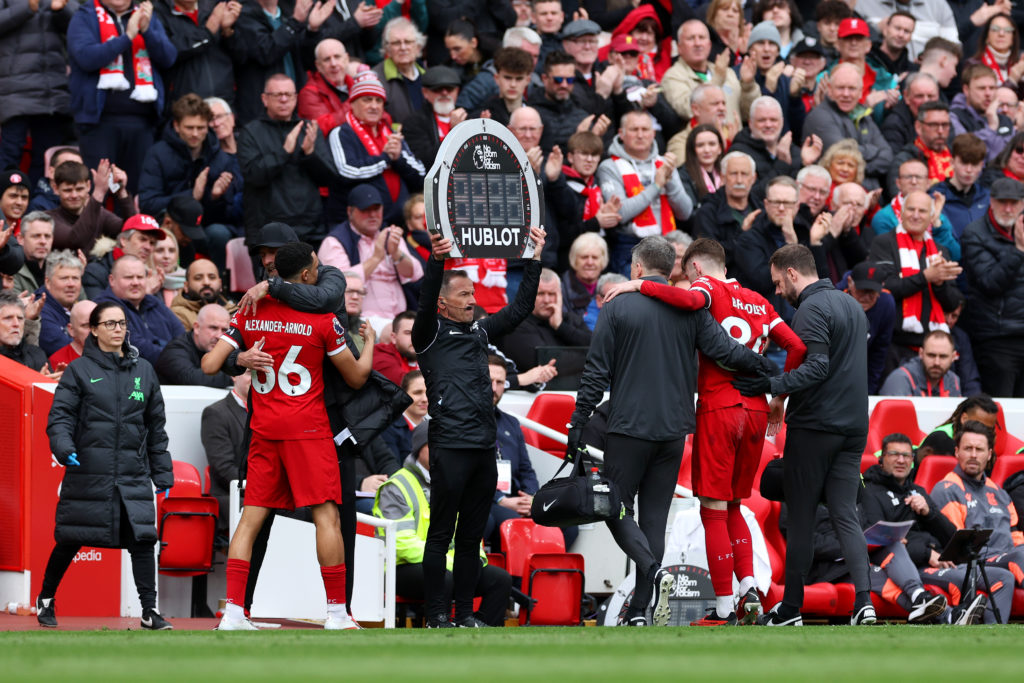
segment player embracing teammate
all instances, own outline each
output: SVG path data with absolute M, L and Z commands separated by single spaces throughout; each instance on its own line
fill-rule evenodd
M 691 625 L 714 626 L 753 623 L 763 608 L 753 575 L 753 552 L 749 529 L 740 511 L 740 500 L 750 495 L 767 433 L 775 434 L 782 420 L 783 398 L 773 399 L 771 409 L 764 395 L 745 397 L 732 385 L 733 373 L 701 352 L 699 356 L 698 397 L 692 453 L 693 492 L 699 497 L 709 570 L 716 597 L 716 609 Z M 802 363 L 806 347 L 763 296 L 726 277 L 725 251 L 717 241 L 704 238 L 694 241 L 684 254 L 681 265 L 692 284 L 689 290 L 638 279 L 615 287 L 606 300 L 626 291 L 636 291 L 687 311 L 707 308 L 714 319 L 737 341 L 757 353 L 763 353 L 770 339 L 787 352 L 786 371 Z M 734 606 L 733 575 L 739 580 L 739 602 Z

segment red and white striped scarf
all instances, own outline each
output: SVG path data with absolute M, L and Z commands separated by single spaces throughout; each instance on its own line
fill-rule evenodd
M 140 32 L 131 40 L 132 54 L 132 71 L 134 75 L 134 87 L 129 98 L 139 102 L 156 102 L 158 95 L 154 82 L 152 66 L 142 33 Z M 133 87 L 125 75 L 124 57 L 119 53 L 113 61 L 105 66 L 101 66 L 97 89 L 123 91 Z M 101 3 L 100 0 L 94 0 L 94 9 L 97 16 L 101 43 L 105 43 L 120 37 L 113 17 Z M 131 10 L 138 11 L 138 7 Z
M 383 148 L 391 132 L 384 119 L 378 123 L 376 138 L 369 131 L 354 115 L 350 109 L 345 115 L 345 119 L 355 132 L 370 156 L 378 156 L 383 154 Z M 388 188 L 391 200 L 396 200 L 401 190 L 400 177 L 390 166 L 381 173 Z
M 907 332 L 923 334 L 924 330 L 921 319 L 923 307 L 923 296 L 926 290 L 930 301 L 930 309 L 928 326 L 930 331 L 938 330 L 949 331 L 941 305 L 936 298 L 929 283 L 926 289 L 904 298 L 902 302 L 902 329 Z M 908 278 L 921 272 L 920 262 L 921 246 L 899 223 L 896 229 L 896 238 L 900 261 L 901 277 Z M 923 242 L 927 262 L 940 253 L 930 233 L 925 231 Z
M 650 205 L 635 217 L 632 224 L 636 235 L 641 238 L 653 235 L 664 235 L 676 229 L 675 217 L 666 194 L 663 192 L 659 194 L 659 203 L 661 223 L 660 227 Z M 628 198 L 641 194 L 645 189 L 633 165 L 627 160 L 613 155 L 611 157 L 622 176 L 625 193 Z M 664 160 L 659 157 L 655 162 L 655 169 L 659 168 L 664 164 Z

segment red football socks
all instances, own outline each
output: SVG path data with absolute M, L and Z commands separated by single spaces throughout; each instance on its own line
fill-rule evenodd
M 729 528 L 727 522 L 728 514 L 727 510 L 718 510 L 700 506 L 700 514 L 705 532 L 705 541 L 708 566 L 713 586 L 716 596 L 733 596 L 733 553 L 730 541 Z
M 250 561 L 235 559 L 228 559 L 226 565 L 226 571 L 227 589 L 226 602 L 237 606 L 241 608 L 244 607 L 245 592 L 247 580 L 250 568 Z
M 743 516 L 738 503 L 730 503 L 727 510 L 728 518 L 728 537 L 731 541 L 735 574 L 739 580 L 754 576 L 752 541 L 749 528 Z
M 346 566 L 343 564 L 332 566 L 321 566 L 320 569 L 325 589 L 328 606 L 337 605 L 345 605 L 346 601 Z

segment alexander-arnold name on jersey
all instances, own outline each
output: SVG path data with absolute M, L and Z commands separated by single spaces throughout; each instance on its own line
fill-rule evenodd
M 309 324 L 276 320 L 249 319 L 245 321 L 245 331 L 266 332 L 292 334 L 308 336 L 313 333 L 313 327 Z

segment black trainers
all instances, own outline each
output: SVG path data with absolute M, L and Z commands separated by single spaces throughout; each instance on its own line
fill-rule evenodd
M 671 607 L 669 601 L 672 591 L 675 585 L 675 578 L 668 570 L 661 568 L 655 575 L 653 588 L 655 593 L 655 601 L 652 620 L 655 626 L 667 626 L 671 616 Z
M 777 611 L 780 603 L 757 619 L 757 625 L 774 627 L 779 626 L 803 626 L 802 615 L 798 612 L 795 616 L 789 617 L 781 616 Z
M 48 628 L 56 628 L 58 624 L 56 619 L 54 598 L 44 599 L 38 596 L 36 605 L 37 611 L 37 620 L 40 626 Z
M 855 626 L 860 625 L 874 625 L 878 622 L 875 610 L 871 603 L 867 603 L 856 609 L 851 617 L 850 624 Z
M 987 605 L 987 596 L 978 593 L 972 601 L 965 606 L 961 605 L 954 609 L 951 620 L 954 625 L 972 625 L 981 624 L 983 620 L 983 613 Z
M 932 621 L 946 610 L 947 606 L 947 602 L 944 596 L 924 592 L 913 605 L 907 620 L 908 624 L 927 623 Z
M 457 627 L 462 628 L 489 628 L 489 625 L 476 617 L 471 615 L 459 620 L 457 623 Z
M 157 612 L 151 609 L 148 609 L 143 612 L 141 623 L 142 628 L 149 630 L 173 630 L 173 625 L 165 619 Z
M 627 618 L 623 623 L 624 626 L 635 627 L 645 627 L 648 625 L 646 616 L 642 615 L 637 615 L 632 617 Z
M 426 628 L 455 628 L 456 626 L 444 613 L 427 619 Z
M 763 608 L 761 598 L 756 589 L 751 587 L 738 601 L 736 616 L 741 624 L 750 625 L 755 624 L 758 618 L 763 612 Z

